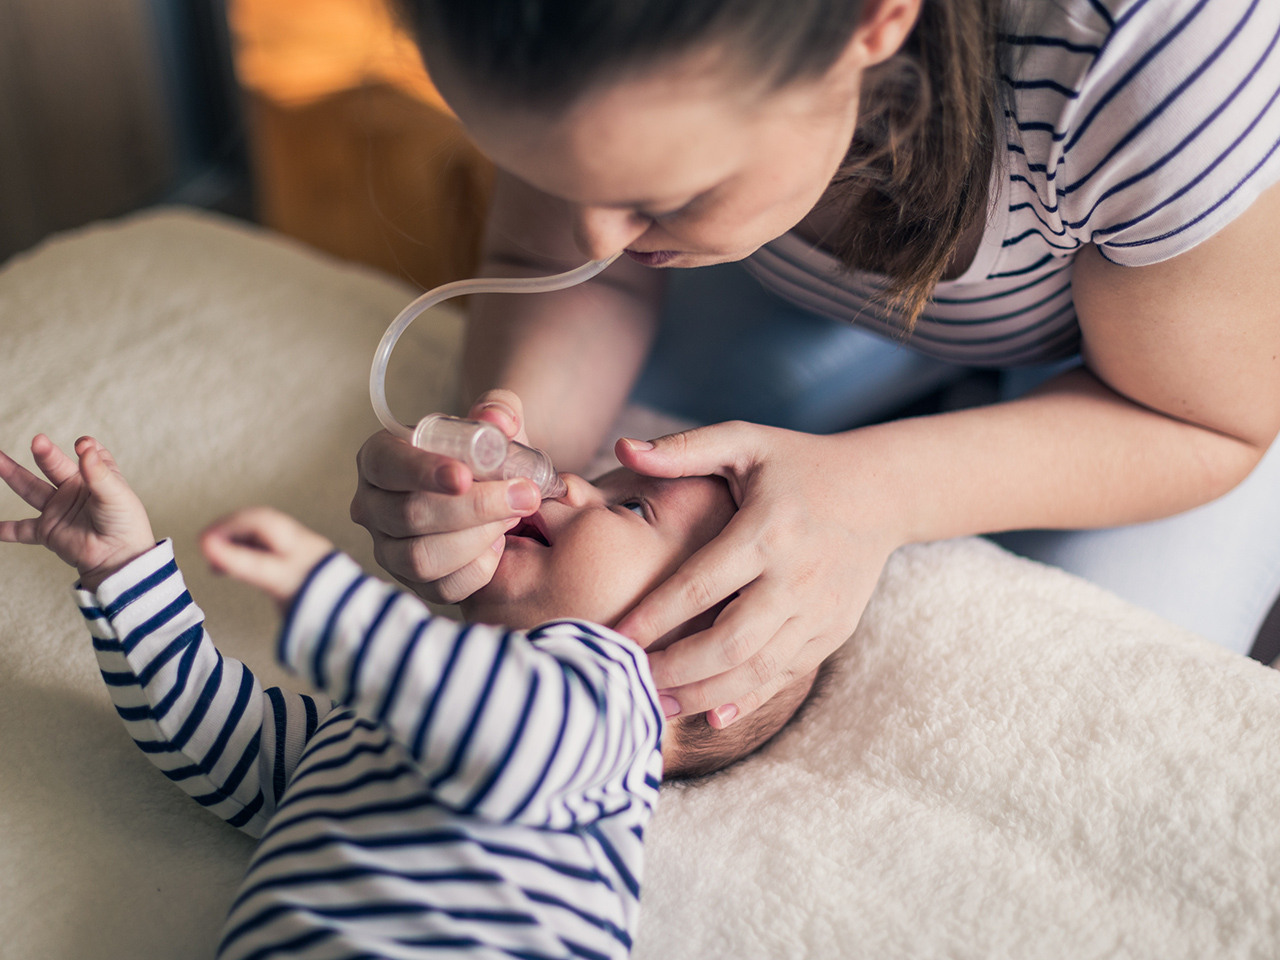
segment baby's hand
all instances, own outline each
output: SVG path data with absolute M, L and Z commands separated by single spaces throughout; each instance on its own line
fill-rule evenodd
M 35 436 L 30 446 L 36 463 L 51 483 L 44 482 L 0 450 L 0 478 L 27 503 L 42 513 L 35 519 L 0 521 L 0 541 L 43 545 L 79 571 L 82 588 L 93 591 L 110 575 L 156 545 L 144 506 L 125 481 L 110 453 L 92 437 L 82 437 L 74 444 L 79 463 L 65 455 L 46 435 Z
M 238 511 L 214 523 L 201 534 L 201 548 L 216 572 L 222 573 L 262 590 L 272 597 L 283 610 L 287 608 L 316 564 L 335 549 L 332 543 L 283 513 L 266 507 L 255 507 Z

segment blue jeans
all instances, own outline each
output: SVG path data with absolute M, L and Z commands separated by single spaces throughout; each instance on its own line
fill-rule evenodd
M 972 374 L 971 370 L 922 356 L 901 345 L 793 306 L 763 289 L 739 264 L 671 271 L 666 310 L 657 342 L 632 396 L 637 402 L 703 422 L 740 419 L 815 433 L 831 432 L 873 422 Z M 1280 445 L 1278 441 L 1246 481 L 1222 498 L 1185 513 L 1150 523 L 1093 531 L 1021 531 L 991 537 L 1013 552 L 1066 569 L 1238 653 L 1247 653 L 1262 622 L 1280 592 Z M 1063 368 L 1013 369 L 1002 374 L 999 397 L 1010 400 Z

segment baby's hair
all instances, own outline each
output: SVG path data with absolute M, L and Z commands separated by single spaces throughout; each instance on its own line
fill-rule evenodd
M 664 781 L 693 780 L 708 776 L 752 755 L 762 749 L 825 695 L 834 673 L 834 657 L 829 657 L 812 672 L 779 691 L 749 716 L 723 730 L 712 728 L 703 713 L 674 723 L 673 738 L 678 746 L 679 757 L 670 757 L 664 769 Z

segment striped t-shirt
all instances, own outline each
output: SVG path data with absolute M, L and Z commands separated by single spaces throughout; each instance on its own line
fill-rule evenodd
M 1079 349 L 1080 335 L 1071 292 L 1072 261 L 1077 249 L 1092 242 L 1104 258 L 1126 267 L 1154 264 L 1189 250 L 1229 223 L 1280 177 L 1280 1 L 1274 0 L 1008 0 L 1001 49 L 1002 94 L 1000 142 L 1005 145 L 994 168 L 988 218 L 980 250 L 961 277 L 940 283 L 907 344 L 939 359 L 985 367 L 1044 363 L 1070 356 Z M 752 254 L 746 264 L 764 285 L 807 309 L 898 338 L 903 322 L 874 301 L 884 279 L 845 269 L 832 255 L 789 233 Z
M 643 839 L 661 781 L 660 739 L 663 722 L 643 651 L 607 628 L 574 621 L 548 623 L 526 632 L 458 623 L 433 615 L 417 598 L 364 575 L 351 558 L 334 553 L 312 572 L 281 631 L 281 660 L 333 700 L 261 687 L 247 667 L 214 649 L 166 541 L 104 582 L 95 594 L 76 590 L 111 697 L 132 738 L 164 774 L 217 816 L 261 839 L 222 932 L 220 958 L 483 957 L 560 958 L 626 957 L 636 928 Z

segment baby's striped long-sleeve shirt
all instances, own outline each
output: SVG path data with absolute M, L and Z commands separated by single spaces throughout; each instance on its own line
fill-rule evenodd
M 278 647 L 281 660 L 333 700 L 263 688 L 245 665 L 216 651 L 165 541 L 90 592 L 76 590 L 111 697 L 132 738 L 156 765 L 200 804 L 261 840 L 225 924 L 219 949 L 221 958 L 622 957 L 629 952 L 638 916 L 643 837 L 660 785 L 662 716 L 642 651 L 606 627 L 561 620 L 526 631 L 457 623 L 434 615 L 416 598 L 368 576 L 347 556 L 334 553 L 314 570 L 283 626 Z

